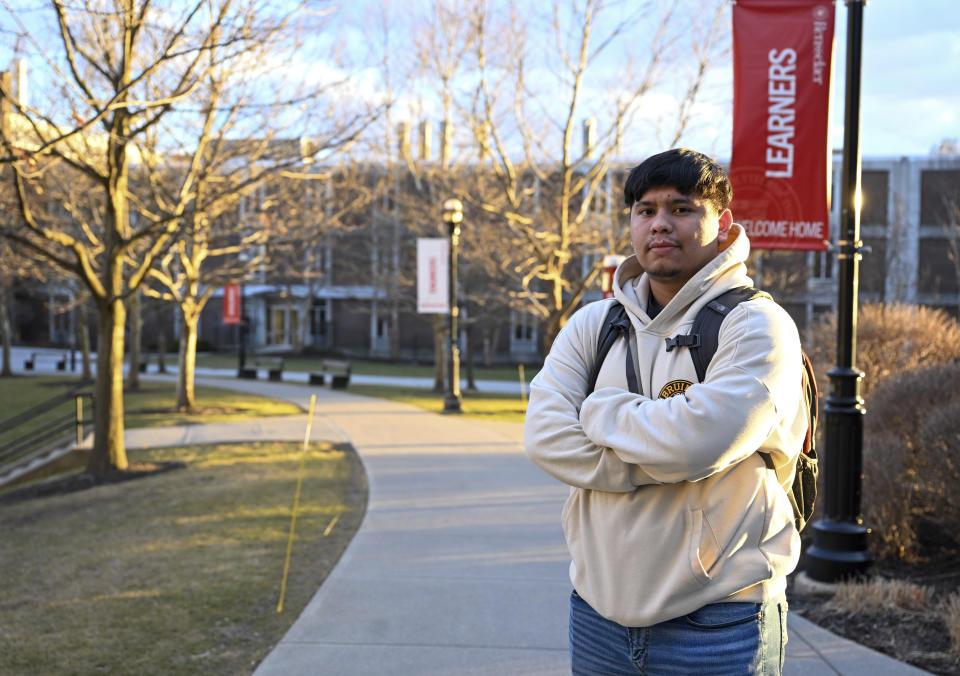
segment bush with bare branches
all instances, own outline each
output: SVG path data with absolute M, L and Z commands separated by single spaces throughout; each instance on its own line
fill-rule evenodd
M 916 558 L 926 548 L 935 544 L 933 536 L 960 532 L 960 506 L 955 499 L 960 481 L 960 394 L 956 385 L 960 372 L 960 324 L 942 310 L 921 306 L 866 304 L 860 308 L 857 335 L 857 367 L 866 373 L 861 387 L 867 411 L 864 422 L 863 483 L 862 505 L 865 521 L 874 531 L 871 547 L 879 558 Z M 828 391 L 828 372 L 836 364 L 836 315 L 830 315 L 815 325 L 809 350 L 823 394 Z
M 871 396 L 868 415 L 865 420 L 863 505 L 865 518 L 875 531 L 873 543 L 877 556 L 911 558 L 932 547 L 958 545 L 950 539 L 960 531 L 960 506 L 956 499 L 960 478 L 960 392 L 956 386 L 960 373 L 960 362 L 906 372 L 888 378 Z
M 857 367 L 866 373 L 862 384 L 862 395 L 866 400 L 888 378 L 895 374 L 937 364 L 951 363 L 960 360 L 960 324 L 943 310 L 924 306 L 873 303 L 862 305 L 859 310 L 857 334 Z M 827 390 L 827 373 L 836 363 L 837 318 L 831 313 L 815 324 L 809 352 L 817 371 L 817 377 L 823 391 Z

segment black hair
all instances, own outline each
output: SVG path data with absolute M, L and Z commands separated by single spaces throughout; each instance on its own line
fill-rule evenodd
M 732 189 L 727 172 L 714 160 L 700 152 L 685 148 L 677 148 L 651 156 L 632 169 L 624 185 L 624 194 L 625 204 L 630 208 L 651 188 L 672 187 L 684 194 L 694 196 L 712 203 L 718 213 L 728 208 L 732 197 Z

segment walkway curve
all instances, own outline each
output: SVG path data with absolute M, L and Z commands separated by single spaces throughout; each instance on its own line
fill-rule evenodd
M 341 559 L 295 623 L 255 672 L 255 676 L 404 674 L 417 675 L 568 675 L 567 640 L 568 558 L 558 519 L 567 489 L 532 465 L 522 452 L 522 425 L 435 414 L 399 403 L 297 384 L 200 377 L 198 383 L 246 391 L 292 402 L 306 410 L 312 393 L 318 395 L 312 439 L 351 442 L 368 472 L 369 502 L 363 523 Z M 925 673 L 827 632 L 798 616 L 790 616 L 786 676 L 906 676 Z M 157 434 L 168 434 L 173 443 L 199 443 L 217 439 L 303 439 L 305 415 L 150 432 L 152 445 L 158 445 Z

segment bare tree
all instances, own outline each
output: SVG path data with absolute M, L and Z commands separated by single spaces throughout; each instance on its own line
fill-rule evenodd
M 309 278 L 314 267 L 290 241 L 305 242 L 316 232 L 308 199 L 310 186 L 318 176 L 306 170 L 312 163 L 349 144 L 380 113 L 380 106 L 350 106 L 341 80 L 307 92 L 301 88 L 299 103 L 313 111 L 307 120 L 296 118 L 294 128 L 284 110 L 292 103 L 282 98 L 286 81 L 279 77 L 272 97 L 264 90 L 270 82 L 250 77 L 249 64 L 268 58 L 283 62 L 282 46 L 289 36 L 279 31 L 263 38 L 241 63 L 219 59 L 217 49 L 209 49 L 208 58 L 217 64 L 198 85 L 194 98 L 202 112 L 191 132 L 156 127 L 164 137 L 178 133 L 184 146 L 193 149 L 172 163 L 169 156 L 150 153 L 143 165 L 143 185 L 149 185 L 137 207 L 152 222 L 179 221 L 181 237 L 150 271 L 146 294 L 174 302 L 181 319 L 177 399 L 180 411 L 195 407 L 194 382 L 198 321 L 212 294 L 226 282 L 243 280 L 253 271 L 267 271 L 279 278 L 292 269 Z M 310 135 L 293 135 L 297 129 L 310 130 Z M 150 134 L 153 147 L 160 141 Z
M 628 229 L 621 224 L 623 209 L 611 205 L 611 181 L 619 165 L 620 145 L 634 124 L 645 125 L 644 132 L 675 146 L 696 114 L 694 107 L 711 64 L 726 48 L 720 27 L 726 2 L 639 4 L 587 0 L 575 3 L 554 2 L 545 16 L 520 10 L 520 6 L 478 0 L 463 4 L 437 0 L 433 6 L 439 25 L 456 25 L 447 15 L 459 16 L 470 37 L 421 42 L 436 77 L 430 78 L 445 106 L 450 91 L 456 117 L 466 123 L 483 159 L 472 165 L 474 173 L 493 176 L 495 189 L 482 194 L 467 189 L 462 196 L 480 210 L 496 215 L 502 229 L 500 259 L 512 281 L 513 297 L 524 310 L 544 320 L 543 348 L 547 349 L 588 288 L 597 281 L 602 253 L 618 253 L 628 248 Z M 615 80 L 603 82 L 595 72 L 610 59 L 618 61 Z M 667 114 L 652 115 L 654 106 L 662 110 L 667 97 L 674 101 Z M 449 51 L 450 43 L 463 45 L 462 53 Z M 582 129 L 585 137 L 582 145 L 574 142 Z
M 97 476 L 128 467 L 124 441 L 122 361 L 128 298 L 139 289 L 153 266 L 175 242 L 183 222 L 178 218 L 130 218 L 130 168 L 151 150 L 141 143 L 160 122 L 187 121 L 192 113 L 188 105 L 198 88 L 224 65 L 241 60 L 287 21 L 296 8 L 284 7 L 282 16 L 268 15 L 264 5 L 253 0 L 194 0 L 189 3 L 154 3 L 147 0 L 121 0 L 107 4 L 93 0 L 73 4 L 50 0 L 46 16 L 54 32 L 35 36 L 8 3 L 4 4 L 56 80 L 48 103 L 41 106 L 15 105 L 5 137 L 5 160 L 14 166 L 17 203 L 24 227 L 3 226 L 3 234 L 77 276 L 89 290 L 97 309 L 99 332 L 96 383 L 95 439 L 87 471 Z M 85 212 L 66 200 L 59 205 L 71 215 L 70 227 L 48 217 L 43 208 L 48 199 L 43 190 L 54 171 L 70 183 L 86 182 L 100 198 L 100 210 Z M 44 17 L 34 14 L 30 26 L 35 25 Z M 55 35 L 59 44 L 51 46 L 48 34 Z

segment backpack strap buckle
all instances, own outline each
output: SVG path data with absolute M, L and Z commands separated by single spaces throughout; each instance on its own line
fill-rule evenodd
M 675 336 L 671 338 L 666 338 L 666 351 L 668 352 L 672 351 L 675 347 L 699 348 L 701 344 L 700 333 L 694 334 L 683 334 Z

